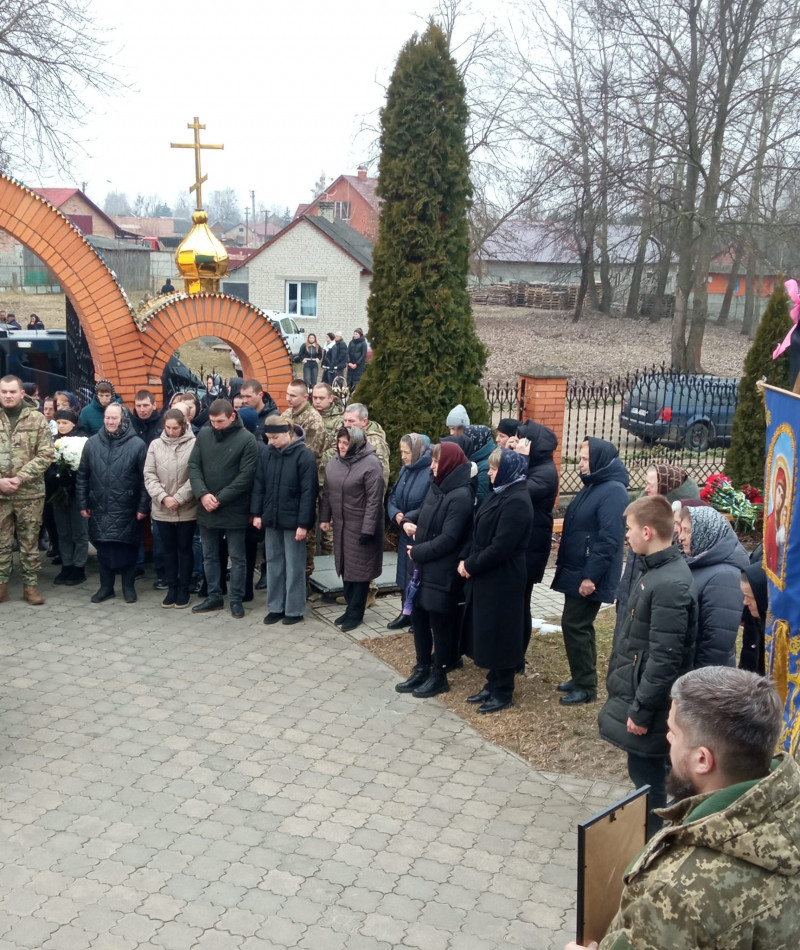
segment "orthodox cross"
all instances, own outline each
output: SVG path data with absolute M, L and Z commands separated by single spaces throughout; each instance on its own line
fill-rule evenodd
M 194 143 L 170 143 L 171 148 L 192 148 L 195 152 L 195 168 L 196 180 L 190 187 L 190 192 L 196 192 L 196 200 L 197 210 L 203 210 L 202 197 L 202 185 L 207 179 L 207 175 L 201 176 L 200 149 L 224 149 L 224 144 L 201 144 L 199 133 L 206 128 L 204 124 L 199 124 L 199 117 L 194 117 L 194 123 L 187 124 L 187 128 L 194 130 Z

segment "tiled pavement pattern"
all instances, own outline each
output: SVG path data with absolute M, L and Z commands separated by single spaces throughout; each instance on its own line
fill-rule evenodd
M 45 577 L 42 586 L 49 603 L 37 609 L 22 603 L 16 582 L 0 615 L 0 948 L 132 950 L 136 948 L 255 948 L 477 950 L 560 947 L 574 934 L 575 824 L 625 792 L 608 784 L 535 772 L 518 758 L 486 742 L 435 700 L 421 701 L 394 693 L 396 674 L 314 612 L 304 625 L 264 627 L 261 602 L 237 623 L 225 612 L 196 618 L 190 611 L 164 611 L 148 579 L 139 583 L 140 604 L 88 604 L 93 582 L 76 589 L 52 588 Z

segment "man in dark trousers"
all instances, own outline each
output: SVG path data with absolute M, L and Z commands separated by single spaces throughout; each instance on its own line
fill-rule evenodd
M 245 593 L 246 558 L 245 549 L 245 536 L 250 510 L 250 496 L 256 472 L 257 450 L 255 439 L 245 428 L 227 399 L 216 399 L 209 408 L 209 425 L 200 430 L 189 461 L 189 473 L 192 490 L 198 501 L 197 517 L 203 550 L 203 559 L 208 588 L 207 599 L 192 608 L 194 613 L 204 613 L 222 609 L 224 603 L 222 595 L 222 573 L 226 566 L 220 562 L 220 541 L 226 536 L 231 565 L 229 595 L 231 615 L 236 619 L 244 618 L 243 600 Z
M 609 696 L 599 715 L 599 728 L 603 738 L 627 752 L 629 777 L 636 788 L 650 784 L 650 806 L 662 809 L 666 803 L 665 781 L 669 763 L 667 728 L 671 686 L 679 677 L 692 668 L 697 630 L 698 606 L 691 572 L 678 546 L 673 543 L 674 524 L 671 506 L 663 495 L 640 497 L 625 510 L 629 547 L 641 558 L 642 570 L 625 607 L 625 616 L 615 640 L 609 664 L 607 684 Z M 648 838 L 661 827 L 661 819 L 651 813 L 648 817 Z
M 629 502 L 627 488 L 629 477 L 614 445 L 602 439 L 587 437 L 580 447 L 579 466 L 583 487 L 566 510 L 552 588 L 565 594 L 561 625 L 571 676 L 570 680 L 559 685 L 561 704 L 569 706 L 595 701 L 597 697 L 597 664 L 594 622 L 602 602 L 613 602 L 621 573 L 625 530 L 623 514 Z

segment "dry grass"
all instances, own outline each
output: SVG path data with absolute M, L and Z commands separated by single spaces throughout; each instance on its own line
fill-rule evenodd
M 475 693 L 484 685 L 486 674 L 465 657 L 463 669 L 449 674 L 450 692 L 436 698 L 460 716 L 486 739 L 521 756 L 537 770 L 624 782 L 628 781 L 625 754 L 600 739 L 597 728 L 597 715 L 606 696 L 604 676 L 611 647 L 614 622 L 614 610 L 601 610 L 596 627 L 600 684 L 598 703 L 572 708 L 560 706 L 556 685 L 570 676 L 560 634 L 533 635 L 527 655 L 527 673 L 517 678 L 513 708 L 493 715 L 479 715 L 475 707 L 465 703 L 466 696 Z M 413 637 L 409 632 L 364 642 L 364 646 L 405 677 L 414 665 Z

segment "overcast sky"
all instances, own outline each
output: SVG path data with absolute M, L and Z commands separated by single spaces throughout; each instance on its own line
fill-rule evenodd
M 89 197 L 102 206 L 108 191 L 125 192 L 132 203 L 137 193 L 158 195 L 172 207 L 177 194 L 194 181 L 193 152 L 170 148 L 170 142 L 192 141 L 187 125 L 196 114 L 206 126 L 202 141 L 224 144 L 224 151 L 203 151 L 204 197 L 214 190 L 232 186 L 249 207 L 249 191 L 254 188 L 256 204 L 288 206 L 293 211 L 298 203 L 310 200 L 312 187 L 323 170 L 328 180 L 344 173 L 355 174 L 357 165 L 368 158 L 375 135 L 358 133 L 365 121 L 374 125 L 399 50 L 436 6 L 435 0 L 353 0 L 341 5 L 324 0 L 242 0 L 228 4 L 199 0 L 189 4 L 166 0 L 137 0 L 136 4 L 93 0 L 98 22 L 107 25 L 114 73 L 128 86 L 112 99 L 98 102 L 81 136 L 88 156 L 75 158 L 72 181 L 52 177 L 41 184 L 85 186 Z M 497 10 L 498 1 L 473 0 L 473 6 Z

